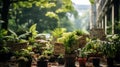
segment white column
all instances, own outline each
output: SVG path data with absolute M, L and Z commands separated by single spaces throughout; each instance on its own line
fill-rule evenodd
M 105 15 L 105 33 L 107 36 L 107 15 Z
M 112 6 L 112 34 L 114 34 L 114 3 Z
M 102 24 L 101 28 L 103 29 L 104 27 L 104 23 L 102 18 Z

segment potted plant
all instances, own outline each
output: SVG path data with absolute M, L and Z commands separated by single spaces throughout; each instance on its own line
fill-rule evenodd
M 79 48 L 78 39 L 78 35 L 76 35 L 76 32 L 70 32 L 66 33 L 63 33 L 61 38 L 57 38 L 59 39 L 57 41 L 63 44 L 65 49 L 65 66 L 68 67 L 75 67 L 75 59 L 76 55 L 75 50 L 77 50 Z
M 88 54 L 88 57 L 92 57 L 93 65 L 96 67 L 96 66 L 100 66 L 100 57 L 102 57 L 102 41 L 97 39 L 98 40 L 89 40 L 91 41 L 87 43 L 84 48 Z
M 7 35 L 7 31 L 3 29 L 0 29 L 0 62 L 4 62 L 8 60 L 9 60 L 12 55 L 12 54 L 9 47 L 7 47 L 5 37 Z
M 114 65 L 113 60 L 115 57 L 117 51 L 116 47 L 117 48 L 116 46 L 118 45 L 116 43 L 118 42 L 114 42 L 114 40 L 116 37 L 116 35 L 112 35 L 112 36 L 107 37 L 107 41 L 104 41 L 104 43 L 102 47 L 103 54 L 104 54 L 107 59 L 107 63 L 108 67 L 113 67 Z
M 61 37 L 64 32 L 66 32 L 66 29 L 64 28 L 55 28 L 52 32 L 52 34 L 54 38 L 53 40 L 56 41 L 57 39 L 57 38 Z
M 115 47 L 113 43 L 108 42 L 104 44 L 103 47 L 103 53 L 107 59 L 107 63 L 108 67 L 111 66 L 113 66 L 113 58 L 115 57 L 116 51 Z
M 120 34 L 114 34 L 114 38 L 113 43 L 115 44 L 116 54 L 114 58 L 114 60 L 116 63 L 120 63 L 120 44 L 119 46 L 120 42 Z
M 85 64 L 86 66 L 87 57 L 87 53 L 84 48 L 79 48 L 78 51 L 78 60 L 80 67 L 86 67 Z
M 17 58 L 18 63 L 19 67 L 31 67 L 32 57 L 29 50 L 27 49 L 22 49 L 18 51 L 15 51 L 14 53 Z
M 64 65 L 65 60 L 64 59 L 64 55 L 62 54 L 60 54 L 57 59 L 57 61 L 59 64 L 60 65 Z
M 48 61 L 48 56 L 44 55 L 40 55 L 37 62 L 37 67 L 47 67 Z
M 68 67 L 75 67 L 75 58 L 76 54 L 75 56 L 75 50 L 76 50 L 78 46 L 77 45 L 77 35 L 76 37 L 75 33 L 69 33 L 65 38 L 63 43 L 65 47 L 65 66 Z
M 0 62 L 5 62 L 9 60 L 13 55 L 13 54 L 9 49 L 9 47 L 3 46 L 1 47 L 0 45 Z
M 21 56 L 17 59 L 18 63 L 18 67 L 27 67 L 25 66 L 29 67 L 31 67 L 27 65 L 27 63 L 29 60 L 29 59 L 23 56 Z
M 10 47 L 11 52 L 12 51 L 18 51 L 18 50 L 27 48 L 28 44 L 29 44 L 27 40 L 25 38 L 27 34 L 28 33 L 26 33 L 19 35 L 18 35 L 13 31 L 9 29 L 9 33 L 10 31 L 9 35 L 5 36 L 6 42 L 7 42 L 7 46 Z

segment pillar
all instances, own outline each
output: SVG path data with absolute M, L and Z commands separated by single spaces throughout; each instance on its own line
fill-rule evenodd
M 105 33 L 107 36 L 107 15 L 105 15 Z
M 112 34 L 114 34 L 114 20 L 115 22 L 114 17 L 114 5 L 112 5 Z

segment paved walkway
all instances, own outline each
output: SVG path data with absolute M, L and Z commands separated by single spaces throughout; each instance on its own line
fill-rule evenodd
M 60 65 L 57 63 L 52 63 L 48 62 L 48 67 L 64 67 L 64 65 Z M 93 67 L 92 63 L 91 62 L 87 62 L 86 65 L 86 67 Z M 107 67 L 107 65 L 103 63 L 101 63 L 100 66 L 103 67 Z M 77 67 L 79 67 L 79 63 L 77 61 L 75 65 Z M 36 65 L 38 64 L 34 64 L 30 67 L 38 67 Z

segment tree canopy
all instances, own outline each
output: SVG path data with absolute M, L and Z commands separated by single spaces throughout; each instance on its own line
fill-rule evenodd
M 22 7 L 26 8 L 30 8 L 34 6 L 38 6 L 37 7 L 39 6 L 41 8 L 48 8 L 46 9 L 56 8 L 54 11 L 50 11 L 46 12 L 46 14 L 44 15 L 51 17 L 49 18 L 54 18 L 58 20 L 59 20 L 59 18 L 58 14 L 67 12 L 73 9 L 71 0 L 0 0 L 0 4 L 2 8 L 1 7 L 0 15 L 1 13 L 1 18 L 0 19 L 4 21 L 4 23 L 2 23 L 2 27 L 3 29 L 7 29 L 8 27 L 8 21 L 9 17 L 8 17 L 10 13 L 8 12 L 15 10 L 17 11 L 13 14 L 17 14 L 18 12 L 21 13 L 23 12 L 20 12 L 20 8 Z M 57 7 L 56 6 L 57 4 Z

